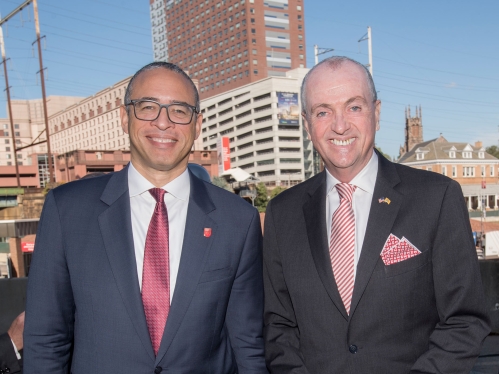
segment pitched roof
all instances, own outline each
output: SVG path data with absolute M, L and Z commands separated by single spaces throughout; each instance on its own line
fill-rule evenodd
M 485 148 L 483 146 L 479 147 L 466 143 L 448 142 L 442 135 L 438 138 L 416 144 L 411 150 L 403 155 L 397 162 L 400 163 L 407 163 L 425 160 L 425 161 L 432 160 L 468 160 L 472 159 L 477 160 L 497 160 L 497 158 L 485 152 Z M 471 152 L 471 157 L 463 157 L 463 152 Z M 450 157 L 450 151 L 454 151 L 455 157 Z M 424 155 L 422 159 L 418 159 L 418 154 L 422 154 Z M 479 157 L 479 153 L 483 152 L 483 157 Z

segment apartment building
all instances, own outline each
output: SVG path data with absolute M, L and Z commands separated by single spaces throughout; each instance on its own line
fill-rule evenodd
M 287 70 L 306 67 L 306 54 L 303 0 L 160 0 L 150 0 L 150 6 L 154 59 L 158 61 L 167 61 L 177 64 L 190 73 L 191 77 L 199 80 L 200 98 L 206 98 L 260 80 L 269 76 L 285 76 Z
M 485 151 L 482 142 L 475 142 L 475 144 L 449 142 L 441 135 L 439 138 L 416 144 L 412 146 L 411 150 L 403 155 L 398 162 L 412 167 L 435 172 L 445 175 L 457 181 L 461 186 L 469 210 L 475 210 L 485 208 L 489 210 L 499 210 L 499 160 Z
M 104 89 L 92 96 L 82 99 L 78 102 L 50 116 L 49 121 L 49 127 L 51 142 L 52 153 L 61 154 L 76 150 L 97 150 L 101 151 L 112 150 L 129 150 L 129 137 L 122 131 L 120 116 L 120 107 L 123 103 L 126 88 L 131 77 L 128 77 L 111 86 Z
M 31 100 L 12 100 L 11 104 L 14 127 L 14 134 L 11 133 L 10 118 L 0 118 L 0 166 L 11 166 L 15 165 L 14 158 L 17 157 L 18 165 L 32 165 L 31 154 L 42 154 L 47 152 L 45 129 L 45 125 L 42 99 L 35 99 Z M 83 99 L 80 97 L 58 96 L 49 96 L 47 99 L 47 108 L 48 116 L 65 108 Z M 34 143 L 40 143 L 33 146 L 22 149 L 15 154 L 14 150 L 25 147 Z M 11 135 L 14 135 L 14 142 Z
M 203 150 L 216 150 L 219 137 L 229 137 L 231 168 L 239 167 L 270 186 L 290 186 L 309 178 L 313 174 L 312 157 L 313 148 L 304 130 L 301 116 L 300 93 L 301 83 L 308 69 L 298 68 L 287 72 L 285 77 L 269 77 L 203 100 L 201 104 L 203 116 L 202 136 Z

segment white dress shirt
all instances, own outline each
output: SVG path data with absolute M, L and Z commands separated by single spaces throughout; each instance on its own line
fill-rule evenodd
M 187 168 L 181 175 L 161 188 L 166 191 L 164 198 L 168 214 L 169 230 L 169 250 L 170 272 L 170 302 L 171 302 L 175 288 L 179 266 L 184 235 L 190 191 L 190 179 Z M 155 208 L 156 202 L 155 198 L 147 191 L 155 186 L 139 173 L 130 161 L 128 172 L 128 181 L 130 201 L 132 230 L 136 261 L 138 278 L 140 289 L 142 289 L 142 278 L 145 244 L 148 228 Z
M 353 195 L 352 205 L 355 217 L 355 248 L 354 271 L 354 276 L 356 273 L 356 269 L 364 240 L 376 180 L 378 169 L 378 157 L 373 150 L 373 154 L 367 165 L 348 183 L 357 187 Z M 339 195 L 334 185 L 341 183 L 326 170 L 326 186 L 327 190 L 326 209 L 326 219 L 328 230 L 328 245 L 330 244 L 332 217 L 337 208 L 339 207 L 340 201 Z

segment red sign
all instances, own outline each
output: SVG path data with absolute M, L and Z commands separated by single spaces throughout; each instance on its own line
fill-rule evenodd
M 486 189 L 486 181 L 482 181 L 481 183 L 482 187 L 482 189 Z
M 34 250 L 35 243 L 33 242 L 21 242 L 22 253 L 23 252 L 33 252 Z
M 219 175 L 220 175 L 225 171 L 230 169 L 231 168 L 230 161 L 230 145 L 229 138 L 227 137 L 222 137 L 218 139 L 217 145 L 217 149 L 219 169 Z

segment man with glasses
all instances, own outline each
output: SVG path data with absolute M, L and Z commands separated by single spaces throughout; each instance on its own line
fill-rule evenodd
M 156 62 L 141 68 L 132 78 L 127 89 L 121 115 L 123 129 L 130 137 L 131 162 L 123 171 L 64 185 L 48 193 L 40 223 L 29 278 L 25 338 L 25 373 L 161 373 L 266 373 L 263 355 L 262 322 L 263 298 L 260 220 L 257 211 L 240 198 L 194 176 L 187 168 L 190 151 L 201 130 L 202 118 L 197 90 L 190 78 L 178 67 L 170 63 Z

